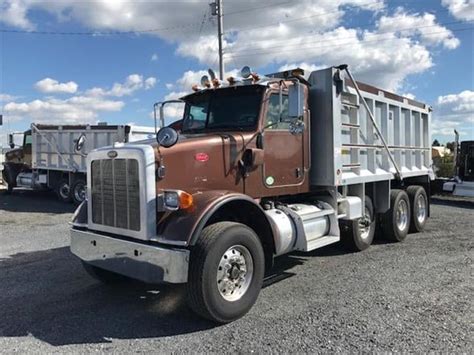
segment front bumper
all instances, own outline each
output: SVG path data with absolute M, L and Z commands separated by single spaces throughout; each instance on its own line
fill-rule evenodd
M 87 263 L 97 267 L 123 275 L 149 283 L 159 283 L 163 282 L 174 283 L 184 283 L 187 281 L 189 258 L 189 250 L 167 248 L 150 245 L 118 239 L 87 231 L 71 229 L 71 252 Z

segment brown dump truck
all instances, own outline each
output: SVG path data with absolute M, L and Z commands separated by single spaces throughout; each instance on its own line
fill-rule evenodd
M 85 269 L 94 277 L 104 282 L 122 282 L 132 278 L 151 283 L 186 283 L 190 307 L 203 317 L 222 323 L 233 321 L 249 311 L 259 294 L 265 274 L 271 269 L 275 257 L 295 251 L 307 252 L 335 243 L 356 252 L 370 247 L 377 229 L 378 236 L 394 242 L 402 242 L 409 232 L 422 232 L 429 215 L 430 182 L 434 177 L 431 167 L 430 130 L 431 107 L 354 80 L 346 65 L 312 72 L 307 78 L 301 68 L 260 76 L 245 67 L 240 78 L 228 78 L 226 84 L 206 75 L 192 93 L 182 98 L 185 109 L 179 132 L 170 127 L 160 128 L 155 139 L 134 144 L 118 144 L 93 151 L 87 155 L 87 200 L 75 212 L 71 232 L 71 251 L 83 261 Z M 159 109 L 163 127 L 164 103 L 154 104 Z

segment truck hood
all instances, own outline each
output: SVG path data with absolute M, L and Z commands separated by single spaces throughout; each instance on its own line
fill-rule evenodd
M 24 156 L 23 148 L 19 147 L 21 148 L 16 148 L 9 151 L 5 154 L 6 162 L 17 161 L 15 160 L 22 159 Z
M 243 188 L 238 167 L 238 162 L 244 144 L 244 136 L 240 133 L 223 134 L 180 135 L 179 142 L 170 148 L 159 147 L 154 143 L 155 154 L 157 163 L 165 167 L 165 176 L 161 179 L 157 178 L 157 191 L 165 189 L 178 189 L 193 193 L 200 191 L 212 189 L 218 189 L 242 192 Z

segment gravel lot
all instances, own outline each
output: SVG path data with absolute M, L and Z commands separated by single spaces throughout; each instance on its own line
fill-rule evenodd
M 268 278 L 256 304 L 249 314 L 239 321 L 223 326 L 216 326 L 195 316 L 185 305 L 182 287 L 157 287 L 135 283 L 120 289 L 108 288 L 91 279 L 82 269 L 80 262 L 69 251 L 68 223 L 74 207 L 56 201 L 54 196 L 44 193 L 22 192 L 9 196 L 0 191 L 0 352 L 83 352 L 103 351 L 126 352 L 246 352 L 344 351 L 414 351 L 473 352 L 473 271 L 474 201 L 439 198 L 432 204 L 432 217 L 424 234 L 411 234 L 403 244 L 377 243 L 365 252 L 349 254 L 332 245 L 309 254 L 294 254 L 279 258 L 274 273 Z

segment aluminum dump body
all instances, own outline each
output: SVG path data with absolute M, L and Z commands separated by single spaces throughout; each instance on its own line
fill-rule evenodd
M 426 175 L 435 178 L 431 169 L 430 125 L 431 119 L 431 108 L 426 105 L 362 83 L 357 83 L 362 95 L 365 100 L 386 143 L 388 151 L 379 136 L 370 117 L 347 74 L 335 67 L 312 72 L 308 80 L 311 85 L 309 92 L 309 106 L 311 110 L 311 184 L 315 186 L 332 186 L 349 185 L 394 179 L 399 171 L 400 178 L 405 178 Z M 389 154 L 393 157 L 394 164 Z
M 32 124 L 31 128 L 32 136 L 32 169 L 59 170 L 73 172 L 81 172 L 85 173 L 87 170 L 87 154 L 94 149 L 105 146 L 109 146 L 117 142 L 130 142 L 149 138 L 154 135 L 154 129 L 151 127 L 137 127 L 125 125 L 70 125 L 66 126 L 38 125 Z M 74 147 L 77 140 L 81 135 L 85 135 L 86 139 L 83 149 L 79 152 L 75 151 Z

